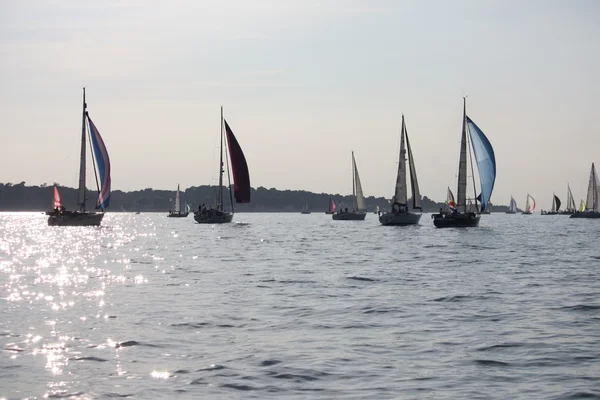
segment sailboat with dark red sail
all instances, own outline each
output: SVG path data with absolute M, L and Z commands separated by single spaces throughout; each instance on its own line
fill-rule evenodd
M 196 222 L 203 224 L 230 223 L 232 220 L 234 212 L 234 198 L 236 203 L 250 203 L 250 183 L 248 167 L 244 154 L 234 134 L 227 122 L 223 117 L 223 109 L 221 106 L 221 118 L 219 180 L 215 208 L 201 206 L 194 213 L 194 218 Z M 228 171 L 230 210 L 225 209 L 223 178 L 224 170 L 224 155 L 223 148 L 225 143 L 227 147 L 229 156 L 225 155 Z M 233 176 L 233 192 L 231 189 L 231 178 L 230 171 Z

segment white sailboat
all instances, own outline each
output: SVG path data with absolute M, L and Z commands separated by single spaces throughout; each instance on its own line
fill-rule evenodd
M 506 214 L 516 214 L 517 212 L 517 204 L 515 200 L 511 194 L 511 198 L 508 211 L 506 211 Z
M 567 200 L 566 207 L 564 211 L 559 211 L 559 214 L 564 215 L 570 215 L 577 211 L 577 210 L 574 198 L 570 188 L 570 185 L 568 183 Z
M 336 213 L 332 215 L 332 220 L 364 220 L 366 215 L 365 199 L 364 198 L 362 187 L 359 176 L 354 155 L 352 151 L 352 166 L 353 188 L 352 196 L 353 200 L 353 209 L 349 211 L 347 208 L 340 208 Z
M 582 211 L 576 212 L 571 215 L 570 218 L 600 218 L 600 181 L 596 172 L 594 163 L 592 163 L 589 180 L 587 195 L 585 203 L 585 209 Z
M 536 206 L 536 203 L 533 197 L 529 194 L 527 194 L 527 197 L 525 209 L 522 213 L 522 214 L 527 215 L 531 215 L 533 212 Z M 533 203 L 533 206 L 531 206 L 529 199 L 531 199 Z
M 185 211 L 182 211 L 180 195 L 180 187 L 178 183 L 176 194 L 174 206 L 174 211 L 169 211 L 168 217 L 187 217 L 189 214 L 189 207 L 186 203 Z
M 402 115 L 401 142 L 395 192 L 393 199 L 394 200 L 391 206 L 391 211 L 380 215 L 379 220 L 382 225 L 413 225 L 418 224 L 422 214 L 418 213 L 408 212 L 407 186 L 406 153 L 408 152 L 412 197 L 412 209 L 421 211 L 421 198 L 417 178 L 416 170 L 405 123 L 404 115 Z
M 301 212 L 301 214 L 309 214 L 311 213 L 308 207 L 308 204 L 305 204 Z

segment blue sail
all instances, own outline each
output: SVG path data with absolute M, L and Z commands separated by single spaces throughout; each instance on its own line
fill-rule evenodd
M 108 208 L 110 202 L 111 180 L 111 169 L 109 156 L 103 140 L 99 132 L 89 116 L 88 116 L 90 134 L 99 176 L 100 180 L 100 191 L 96 206 L 97 209 L 104 209 Z
M 481 189 L 480 200 L 482 213 L 486 209 L 490 200 L 494 185 L 496 176 L 496 162 L 493 147 L 485 135 L 477 125 L 467 116 L 467 122 L 470 140 L 472 144 L 478 169 L 480 179 Z

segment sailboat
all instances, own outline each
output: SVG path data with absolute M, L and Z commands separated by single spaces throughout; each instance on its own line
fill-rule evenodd
M 333 214 L 335 213 L 337 209 L 337 205 L 334 199 L 330 197 L 329 202 L 329 206 L 327 210 L 326 209 L 325 214 Z
M 506 211 L 506 214 L 516 214 L 517 212 L 517 204 L 515 200 L 511 194 L 511 198 L 508 211 Z
M 567 202 L 565 210 L 559 211 L 559 214 L 564 215 L 570 215 L 577 211 L 576 205 L 569 185 L 568 183 L 567 200 Z
M 412 195 L 412 209 L 422 211 L 421 204 L 421 200 L 414 161 L 405 123 L 404 114 L 402 116 L 401 141 L 397 177 L 395 188 L 395 192 L 390 212 L 387 212 L 379 216 L 380 223 L 384 225 L 413 225 L 418 224 L 422 214 L 409 212 L 408 207 L 407 186 L 406 154 L 408 150 L 408 156 Z
M 477 202 L 480 201 L 480 212 L 485 212 L 493 191 L 496 175 L 496 162 L 493 147 L 483 132 L 466 114 L 466 98 L 463 98 L 463 113 L 461 146 L 459 162 L 458 188 L 457 195 L 457 207 L 452 213 L 441 213 L 432 215 L 434 226 L 439 228 L 450 227 L 475 227 L 479 225 L 480 216 L 477 212 L 469 211 L 467 201 L 467 150 L 468 148 L 471 167 L 471 174 L 473 179 L 474 201 L 474 207 L 477 211 Z M 471 152 L 471 146 L 474 153 L 480 180 L 480 192 L 479 197 L 476 193 L 474 167 Z
M 341 207 L 336 213 L 332 214 L 332 220 L 364 220 L 366 215 L 365 208 L 365 201 L 359 176 L 354 156 L 354 152 L 352 152 L 352 166 L 353 188 L 352 196 L 353 200 L 353 209 L 349 211 L 347 207 L 342 209 Z
M 585 203 L 585 207 L 583 211 L 576 212 L 571 215 L 570 218 L 600 218 L 600 182 L 598 176 L 596 172 L 594 163 L 592 163 L 589 180 L 587 196 Z
M 79 178 L 79 185 L 77 195 L 77 205 L 78 209 L 75 211 L 68 211 L 62 206 L 59 193 L 58 195 L 60 206 L 56 208 L 56 202 L 58 190 L 55 186 L 54 200 L 55 206 L 53 210 L 49 212 L 48 225 L 53 226 L 99 226 L 104 216 L 104 210 L 109 206 L 110 200 L 111 176 L 111 169 L 109 156 L 103 140 L 98 130 L 92 121 L 88 114 L 85 94 L 85 88 L 83 88 L 83 100 L 82 123 Z M 91 212 L 86 210 L 86 134 L 90 136 L 92 157 L 98 192 L 98 197 L 95 208 L 100 210 L 100 212 Z M 86 122 L 89 130 L 86 130 Z M 98 184 L 98 176 L 101 180 Z
M 559 210 L 562 203 L 561 202 L 559 198 L 554 194 L 553 195 L 552 207 L 550 211 L 546 211 L 542 210 L 540 215 L 555 215 L 559 214 Z
M 301 214 L 309 214 L 311 213 L 309 209 L 308 208 L 308 204 L 305 204 L 301 212 Z
M 221 107 L 220 144 L 219 183 L 216 201 L 216 209 L 200 206 L 198 210 L 194 212 L 194 218 L 197 223 L 204 224 L 231 223 L 234 213 L 234 198 L 236 203 L 250 203 L 250 181 L 247 163 L 243 152 L 227 121 L 223 117 L 223 107 Z M 227 161 L 229 185 L 228 186 L 231 211 L 226 211 L 224 207 L 224 197 L 223 176 L 224 172 L 223 149 L 225 140 L 226 140 L 229 156 L 225 156 Z M 233 175 L 233 194 L 231 188 L 230 169 Z
M 175 199 L 174 210 L 175 211 L 169 211 L 168 217 L 186 217 L 189 215 L 189 211 L 190 211 L 189 207 L 186 203 L 185 206 L 185 211 L 182 211 L 180 195 L 180 187 L 178 183 L 177 190 Z
M 527 194 L 527 197 L 525 209 L 522 213 L 524 215 L 531 215 L 534 210 L 536 206 L 536 203 L 533 197 L 529 194 Z M 531 206 L 529 199 L 531 199 L 533 203 L 533 206 Z
M 380 214 L 381 211 L 379 205 L 377 205 L 376 208 L 376 210 L 372 213 L 376 214 Z

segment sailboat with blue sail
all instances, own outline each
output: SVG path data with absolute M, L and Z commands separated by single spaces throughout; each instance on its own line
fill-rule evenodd
M 111 177 L 111 168 L 109 156 L 105 145 L 103 139 L 88 113 L 85 92 L 85 88 L 83 88 L 83 104 L 80 161 L 78 196 L 77 197 L 77 205 L 78 209 L 74 211 L 68 211 L 63 207 L 56 207 L 51 211 L 47 212 L 48 217 L 48 225 L 53 226 L 99 226 L 104 216 L 104 210 L 110 205 Z M 86 186 L 86 140 L 88 135 L 91 143 L 91 152 L 98 193 L 98 197 L 95 208 L 100 212 L 90 211 L 86 210 L 87 191 Z
M 469 156 L 473 181 L 474 198 L 474 209 L 484 214 L 491 198 L 496 176 L 496 163 L 493 147 L 483 132 L 466 113 L 466 98 L 463 98 L 463 113 L 462 132 L 460 153 L 457 198 L 456 209 L 449 213 L 443 212 L 432 215 L 434 226 L 439 228 L 450 227 L 477 227 L 481 216 L 476 211 L 470 210 L 467 197 L 467 169 L 468 165 L 467 152 L 469 152 Z M 475 156 L 479 176 L 481 193 L 477 195 L 476 190 L 474 168 L 471 153 L 471 147 Z

